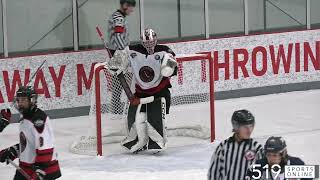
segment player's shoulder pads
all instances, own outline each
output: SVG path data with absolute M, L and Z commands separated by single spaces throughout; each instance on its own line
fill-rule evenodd
M 136 52 L 132 52 L 134 51 L 138 52 L 142 54 L 148 54 L 147 50 L 144 48 L 142 44 L 137 44 L 135 45 L 131 45 L 129 46 L 130 52 L 130 54 L 134 54 Z
M 155 52 L 159 52 L 164 51 L 173 55 L 174 57 L 175 55 L 175 54 L 171 48 L 170 48 L 166 45 L 156 45 L 155 50 Z
M 43 129 L 44 131 L 45 124 L 47 117 L 46 113 L 40 109 L 38 107 L 35 111 L 35 112 L 32 118 L 32 123 L 33 121 L 34 126 L 40 134 L 41 132 L 42 134 Z
M 305 165 L 304 161 L 297 157 L 295 157 L 289 156 L 289 160 L 291 165 Z

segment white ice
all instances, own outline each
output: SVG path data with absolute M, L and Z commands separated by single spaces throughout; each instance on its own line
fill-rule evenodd
M 85 134 L 89 126 L 88 117 L 81 117 L 58 119 L 54 120 L 54 124 L 57 149 L 59 152 L 59 158 L 63 176 L 59 179 L 70 180 L 89 180 L 93 179 L 98 180 L 106 179 L 111 180 L 134 180 L 138 179 L 149 180 L 158 180 L 162 179 L 171 180 L 197 180 L 206 179 L 206 175 L 209 161 L 217 143 L 231 135 L 231 126 L 230 119 L 233 111 L 244 108 L 252 111 L 256 118 L 256 126 L 253 135 L 253 137 L 264 143 L 267 137 L 273 135 L 283 136 L 287 142 L 289 154 L 300 157 L 308 164 L 320 164 L 320 97 L 320 90 L 312 90 L 308 91 L 294 92 L 287 93 L 235 99 L 216 101 L 216 107 L 215 111 L 216 117 L 216 133 L 217 139 L 215 143 L 203 140 L 188 138 L 173 137 L 169 139 L 169 148 L 164 152 L 160 154 L 154 155 L 144 153 L 136 155 L 129 154 L 124 151 L 119 149 L 118 145 L 105 146 L 105 156 L 101 157 L 95 157 L 83 155 L 78 155 L 70 153 L 68 149 L 70 144 L 77 136 Z M 18 142 L 18 124 L 10 124 L 0 135 L 0 150 Z M 0 164 L 0 180 L 6 180 L 13 179 L 15 170 L 11 165 Z M 208 104 L 199 104 L 195 109 L 201 113 L 201 111 L 207 111 Z M 187 118 L 195 115 L 187 107 L 183 114 Z M 179 111 L 183 111 L 184 107 Z

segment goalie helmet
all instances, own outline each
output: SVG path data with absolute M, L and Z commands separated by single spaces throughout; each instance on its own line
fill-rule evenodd
M 231 118 L 233 129 L 237 129 L 242 125 L 250 125 L 250 124 L 254 125 L 255 123 L 255 119 L 251 112 L 248 111 L 248 110 L 242 109 L 244 110 L 239 110 L 234 112 L 232 116 L 232 120 Z
M 157 44 L 157 36 L 154 30 L 149 28 L 145 29 L 142 33 L 141 40 L 143 45 L 146 49 L 148 53 L 149 54 L 153 54 L 154 52 L 155 47 Z
M 129 4 L 130 6 L 134 6 L 135 8 L 136 4 L 136 1 L 134 0 L 120 0 L 120 3 L 121 5 L 125 3 Z

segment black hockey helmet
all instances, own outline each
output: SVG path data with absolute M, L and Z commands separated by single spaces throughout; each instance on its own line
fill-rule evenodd
M 32 104 L 36 104 L 37 102 L 38 95 L 35 90 L 32 86 L 23 86 L 19 87 L 19 88 L 16 93 L 16 98 L 21 97 L 27 97 L 30 101 Z
M 17 90 L 14 104 L 16 109 L 21 113 L 26 113 L 30 111 L 28 110 L 30 110 L 37 106 L 36 105 L 38 96 L 34 88 L 30 86 L 22 86 Z M 17 101 L 19 97 L 26 97 L 28 98 L 30 102 L 30 106 L 27 108 L 20 108 L 18 105 Z
M 268 138 L 264 146 L 265 153 L 271 152 L 272 153 L 281 153 L 285 151 L 287 146 L 286 147 L 286 143 L 285 141 L 282 137 L 278 137 L 272 136 Z
M 135 6 L 134 7 L 136 6 L 136 1 L 134 0 L 120 0 L 120 4 L 122 5 L 122 4 L 126 3 L 131 6 Z
M 248 110 L 242 109 L 244 110 L 238 110 L 234 112 L 231 119 L 232 123 L 233 129 L 237 129 L 242 125 L 248 125 L 253 124 L 254 126 L 255 122 L 255 119 L 251 112 L 248 111 Z

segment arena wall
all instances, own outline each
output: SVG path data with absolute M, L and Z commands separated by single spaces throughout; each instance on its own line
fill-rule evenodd
M 222 99 L 242 97 L 301 90 L 316 89 L 320 89 L 320 30 L 303 31 L 246 36 L 172 43 L 168 44 L 176 54 L 193 54 L 203 52 L 211 52 L 214 62 L 214 68 L 215 90 L 216 99 Z M 39 101 L 40 107 L 48 111 L 49 115 L 55 118 L 84 115 L 88 114 L 90 102 L 90 87 L 92 83 L 94 64 L 98 62 L 105 62 L 107 55 L 105 50 L 93 50 L 85 51 L 31 56 L 0 59 L 0 108 L 7 107 L 13 101 L 15 92 L 20 84 L 26 84 L 42 62 L 46 59 L 46 62 L 30 84 L 34 86 L 40 94 Z

